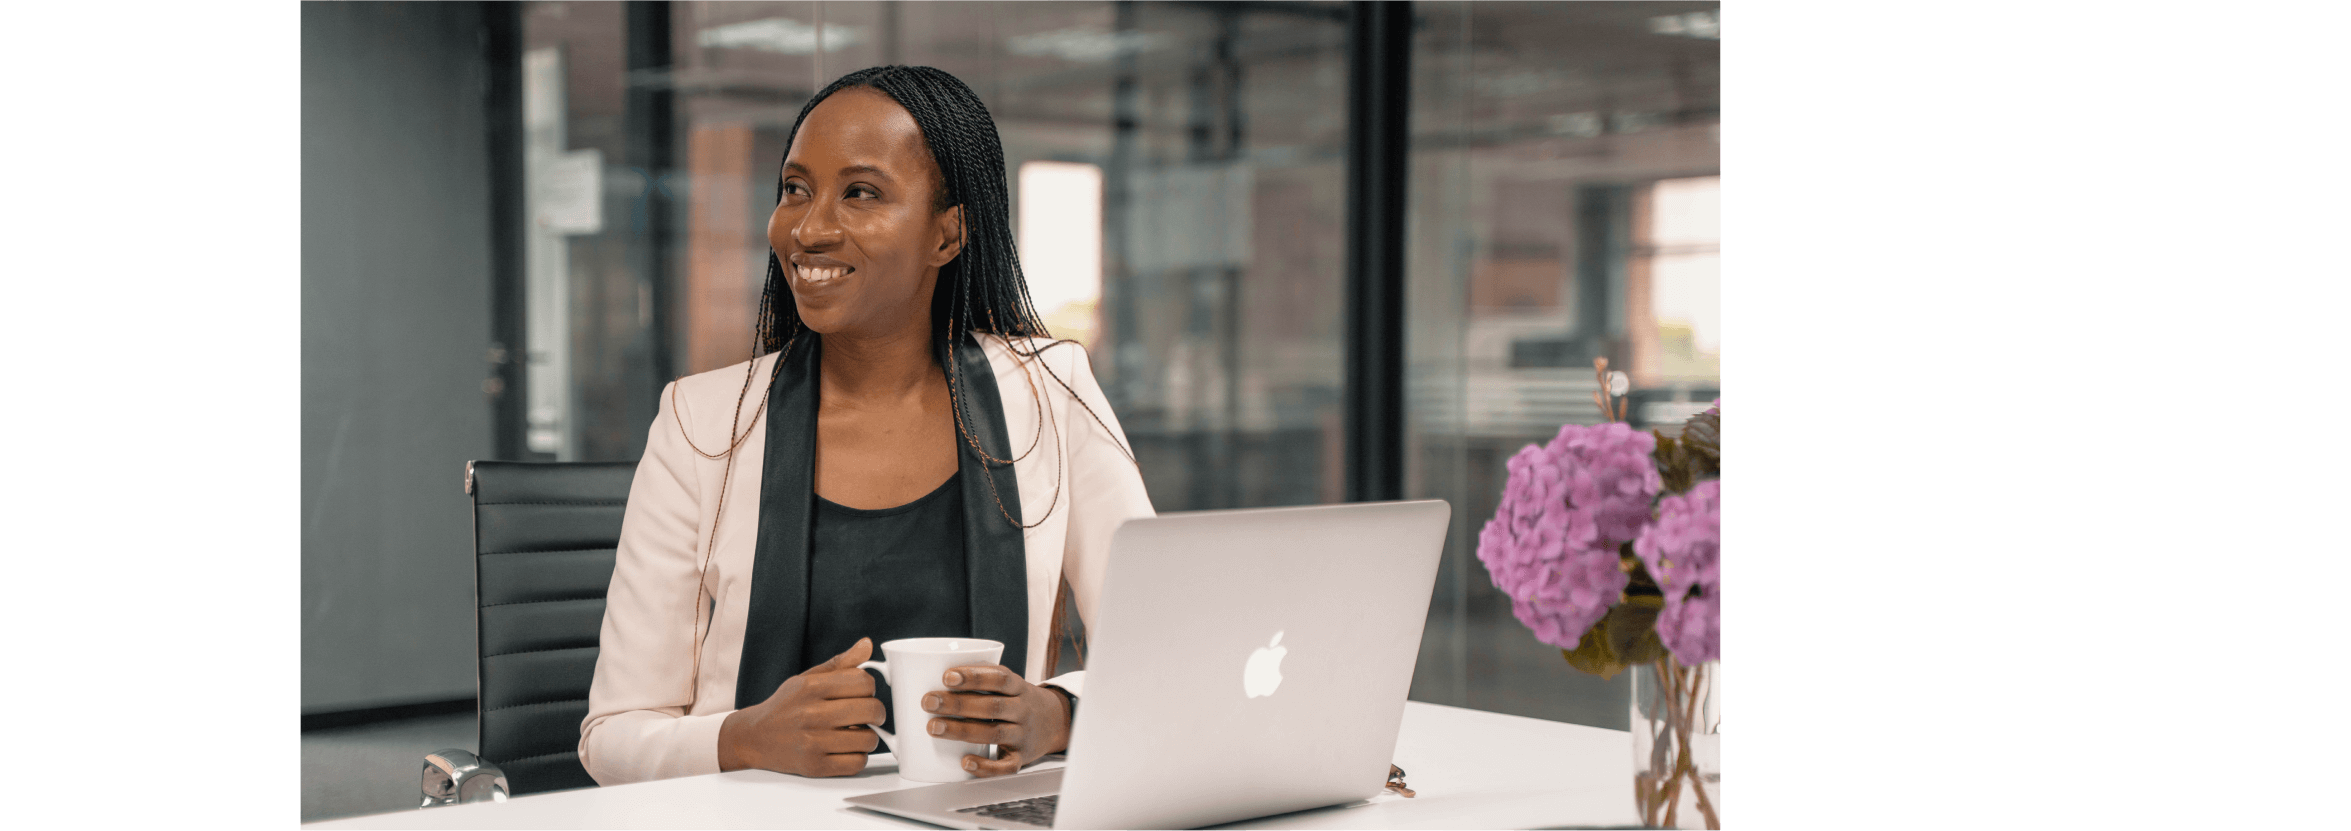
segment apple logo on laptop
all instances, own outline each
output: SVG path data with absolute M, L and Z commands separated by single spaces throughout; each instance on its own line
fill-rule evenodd
M 1243 679 L 1245 691 L 1248 698 L 1270 697 L 1283 680 L 1280 670 L 1280 664 L 1288 649 L 1279 645 L 1284 633 L 1277 630 L 1268 647 L 1255 649 L 1252 653 L 1246 665 Z

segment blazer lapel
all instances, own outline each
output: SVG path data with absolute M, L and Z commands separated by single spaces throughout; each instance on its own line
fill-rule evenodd
M 987 462 L 959 437 L 960 473 L 963 488 L 972 636 L 1004 643 L 1000 664 L 1024 675 L 1029 620 L 1026 549 L 1023 530 L 1017 523 L 1024 517 L 1012 462 L 1013 455 L 993 366 L 980 346 L 968 333 L 951 353 L 941 355 L 942 366 L 961 365 L 958 409 L 968 431 L 997 463 Z
M 819 338 L 805 332 L 793 342 L 769 391 L 767 434 L 758 503 L 759 519 L 742 651 L 739 661 L 736 707 L 741 708 L 764 702 L 785 681 L 805 668 L 806 658 L 802 653 L 809 601 L 808 588 L 813 500 L 813 466 L 819 374 Z

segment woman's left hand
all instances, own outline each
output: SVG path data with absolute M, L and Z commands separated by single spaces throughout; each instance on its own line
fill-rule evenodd
M 948 669 L 941 678 L 947 691 L 926 693 L 922 707 L 935 716 L 926 727 L 934 737 L 970 743 L 998 745 L 998 758 L 994 760 L 968 753 L 961 764 L 978 778 L 1010 774 L 1046 755 L 1067 749 L 1070 710 L 1061 692 L 1031 683 L 1003 666 L 981 665 Z

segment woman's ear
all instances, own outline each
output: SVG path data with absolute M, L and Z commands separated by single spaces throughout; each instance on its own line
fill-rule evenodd
M 965 241 L 962 205 L 956 205 L 936 215 L 934 221 L 938 242 L 930 259 L 930 266 L 939 267 L 953 261 L 960 253 Z

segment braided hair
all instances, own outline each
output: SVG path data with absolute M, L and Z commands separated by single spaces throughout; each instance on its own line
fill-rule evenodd
M 801 109 L 786 142 L 785 157 L 809 113 L 836 91 L 853 87 L 871 88 L 889 96 L 913 116 L 940 174 L 933 211 L 963 205 L 964 244 L 958 256 L 940 268 L 932 306 L 934 338 L 951 338 L 963 331 L 987 332 L 1008 338 L 1049 336 L 1028 294 L 1009 221 L 1009 198 L 1001 142 L 988 109 L 965 83 L 942 70 L 916 66 L 883 66 L 860 70 L 839 78 L 814 95 Z M 801 327 L 796 306 L 783 300 L 788 294 L 779 257 L 771 248 L 758 316 L 754 357 L 777 351 Z M 779 205 L 783 194 L 779 176 L 776 201 Z
M 810 111 L 837 91 L 853 87 L 871 88 L 889 96 L 914 118 L 939 172 L 933 213 L 961 205 L 964 243 L 957 256 L 939 269 L 930 312 L 934 339 L 946 347 L 945 373 L 959 437 L 987 467 L 1009 466 L 1035 449 L 1052 414 L 1034 388 L 1037 379 L 1023 368 L 1038 409 L 1038 437 L 1011 459 L 997 459 L 980 444 L 968 414 L 963 373 L 952 352 L 968 332 L 998 337 L 1023 364 L 1033 364 L 1067 391 L 1109 435 L 1117 435 L 1049 364 L 1036 358 L 1047 349 L 1078 342 L 1051 338 L 1028 293 L 1010 228 L 1009 197 L 1001 142 L 989 111 L 967 84 L 942 70 L 917 66 L 881 66 L 848 73 L 818 92 L 799 110 L 784 150 L 785 159 Z M 759 357 L 788 350 L 805 330 L 790 296 L 778 254 L 771 248 L 753 336 L 753 354 L 731 423 L 738 425 Z M 1065 582 L 1056 592 L 1046 656 L 1046 672 L 1057 666 L 1063 637 L 1068 589 Z M 1024 529 L 1041 525 L 1061 503 L 1062 471 L 1057 469 L 1052 501 L 1036 523 L 1024 523 L 1005 509 L 993 476 L 984 477 L 1006 522 Z M 750 433 L 733 434 L 726 449 L 712 454 L 685 438 L 694 451 L 708 458 L 728 457 L 717 508 L 722 513 L 736 448 Z M 699 678 L 702 596 L 698 580 L 694 678 Z M 704 546 L 704 571 L 714 546 L 718 522 L 712 521 L 712 543 Z M 781 356 L 771 364 L 770 389 L 785 363 Z M 1119 441 L 1120 451 L 1134 464 L 1133 450 Z M 776 199 L 779 206 L 783 195 L 780 175 Z M 1078 640 L 1078 660 L 1083 663 L 1083 641 Z
M 1009 196 L 1000 139 L 987 107 L 966 84 L 942 70 L 918 66 L 879 66 L 848 73 L 815 94 L 800 110 L 783 150 L 786 160 L 800 127 L 819 104 L 840 90 L 861 86 L 887 95 L 910 114 L 930 151 L 938 175 L 932 208 L 934 213 L 962 205 L 963 244 L 957 256 L 939 269 L 931 307 L 933 338 L 944 346 L 948 359 L 944 367 L 959 438 L 987 466 L 1008 466 L 1030 452 L 1025 449 L 1009 460 L 990 455 L 973 431 L 961 364 L 952 357 L 967 332 L 997 336 L 1025 364 L 1033 362 L 1076 397 L 1068 382 L 1035 357 L 1046 349 L 1076 342 L 1051 338 L 1028 293 L 1010 225 Z M 754 359 L 787 349 L 804 329 L 786 283 L 779 255 L 771 248 L 754 335 Z M 1053 500 L 1036 523 L 1024 523 L 1005 508 L 992 476 L 987 479 L 999 513 L 1013 526 L 1027 528 L 1043 523 L 1060 502 L 1058 473 Z M 1039 438 L 1050 415 L 1037 397 Z M 776 200 L 779 206 L 784 192 L 779 175 Z M 1099 425 L 1100 415 L 1077 399 Z M 770 373 L 780 373 L 783 363 L 779 357 Z M 1031 345 L 1030 338 L 1047 339 L 1043 345 Z M 1121 445 L 1132 463 L 1132 450 Z

